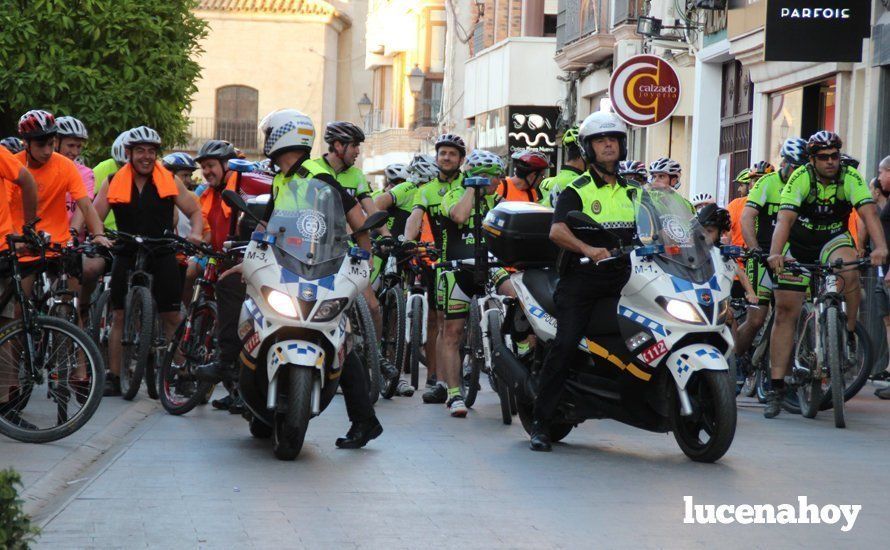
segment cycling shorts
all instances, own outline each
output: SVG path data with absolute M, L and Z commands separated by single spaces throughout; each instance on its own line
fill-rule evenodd
M 790 256 L 802 263 L 824 263 L 828 262 L 832 254 L 842 248 L 856 248 L 850 232 L 842 232 L 820 246 L 801 246 L 790 242 L 786 244 L 784 252 L 786 256 Z M 811 280 L 809 273 L 805 270 L 801 273 L 794 273 L 787 270 L 781 274 L 777 274 L 775 288 L 779 290 L 786 290 L 800 292 L 806 292 L 809 288 Z
M 146 271 L 152 275 L 152 293 L 160 313 L 179 311 L 181 302 L 182 282 L 178 260 L 174 254 L 166 254 L 159 256 L 149 257 L 146 263 Z M 130 270 L 134 267 L 136 257 L 118 254 L 114 259 L 111 277 L 111 300 L 113 309 L 120 310 L 125 309 L 128 287 L 128 279 Z
M 474 277 L 472 272 L 464 270 L 456 271 L 443 271 L 438 278 L 437 293 L 437 301 L 443 304 L 446 319 L 462 319 L 468 317 L 470 309 L 470 304 L 473 296 L 484 293 L 485 289 L 474 284 Z M 509 279 L 509 273 L 501 268 L 491 268 L 489 272 L 489 280 L 496 290 Z
M 773 293 L 773 278 L 772 271 L 765 260 L 757 257 L 752 257 L 747 259 L 745 272 L 755 291 L 760 305 L 767 305 L 771 302 L 771 298 Z

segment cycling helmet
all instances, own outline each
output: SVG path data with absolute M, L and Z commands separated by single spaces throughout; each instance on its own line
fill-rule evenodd
M 450 146 L 459 150 L 461 156 L 463 157 L 467 155 L 466 149 L 466 144 L 462 138 L 455 134 L 446 133 L 439 136 L 435 143 L 435 149 L 437 154 L 441 146 Z
M 858 159 L 846 154 L 841 154 L 840 161 L 840 165 L 847 167 L 851 167 L 857 170 L 860 163 Z
M 22 115 L 18 123 L 18 131 L 20 136 L 25 140 L 39 138 L 50 137 L 57 134 L 58 128 L 54 116 L 46 110 L 31 110 Z
M 388 182 L 405 181 L 409 178 L 410 174 L 409 174 L 407 165 L 400 163 L 395 163 L 387 166 L 384 171 L 385 178 Z
M 161 160 L 164 167 L 173 172 L 184 171 L 195 171 L 198 167 L 195 160 L 188 153 L 180 152 L 175 152 L 166 156 Z
M 731 227 L 731 220 L 729 212 L 725 209 L 720 207 L 713 203 L 710 203 L 701 208 L 697 215 L 697 219 L 702 227 L 717 227 L 721 233 L 730 231 Z
M 735 176 L 734 182 L 741 184 L 745 184 L 746 185 L 750 183 L 750 172 L 749 168 L 744 168 Z
M 0 145 L 6 148 L 10 153 L 15 154 L 19 153 L 23 150 L 25 146 L 21 139 L 12 136 L 0 140 Z
M 264 134 L 265 140 L 263 152 L 265 156 L 271 158 L 275 155 L 290 151 L 302 150 L 307 152 L 311 151 L 315 136 L 315 128 L 310 118 L 300 111 L 293 109 L 285 109 L 271 112 L 264 117 L 259 126 L 259 130 Z
M 701 207 L 707 204 L 715 203 L 714 197 L 709 193 L 698 193 L 692 197 L 691 202 L 695 208 Z
M 236 148 L 230 143 L 223 140 L 207 140 L 200 148 L 195 159 L 198 163 L 208 159 L 215 159 L 222 163 L 224 163 L 231 159 L 236 157 Z
M 111 148 L 111 157 L 119 164 L 124 164 L 129 160 L 125 150 L 124 142 L 129 132 L 129 129 L 119 134 L 117 138 L 115 139 Z
M 137 145 L 153 145 L 158 148 L 160 148 L 161 142 L 161 136 L 153 129 L 146 126 L 141 126 L 130 129 L 123 143 L 124 147 L 129 149 Z
M 596 156 L 591 143 L 592 139 L 598 137 L 616 137 L 619 141 L 619 161 L 625 160 L 627 153 L 627 128 L 625 123 L 613 113 L 598 111 L 585 118 L 579 128 L 578 134 L 581 144 L 582 154 L 588 162 L 596 163 Z M 601 169 L 605 168 L 598 164 L 596 165 Z
M 71 137 L 86 140 L 88 139 L 88 133 L 86 127 L 79 119 L 69 116 L 58 117 L 56 121 L 58 129 L 58 135 L 61 137 Z
M 567 146 L 577 144 L 579 136 L 579 128 L 577 125 L 573 125 L 573 126 L 566 130 L 562 138 L 562 145 Z
M 412 160 L 408 167 L 408 171 L 410 175 L 410 180 L 416 184 L 421 185 L 433 180 L 439 176 L 439 169 L 436 163 L 435 158 L 430 155 L 417 154 Z
M 464 171 L 466 175 L 472 177 L 480 176 L 497 177 L 495 178 L 503 177 L 506 172 L 506 165 L 501 157 L 491 152 L 480 149 L 474 149 L 467 157 L 464 166 Z
M 786 139 L 781 148 L 780 155 L 789 165 L 798 166 L 805 164 L 808 160 L 807 147 L 807 142 L 801 138 L 796 137 Z
M 767 174 L 775 172 L 774 168 L 769 162 L 765 161 L 759 161 L 751 166 L 749 170 L 749 177 L 754 176 L 761 177 Z
M 645 177 L 647 176 L 647 170 L 645 165 L 643 162 L 635 160 L 624 160 L 619 163 L 619 175 L 623 176 L 634 175 Z
M 815 154 L 820 150 L 832 148 L 841 149 L 843 142 L 837 134 L 823 130 L 812 135 L 807 142 L 807 152 L 811 155 Z
M 511 156 L 514 168 L 518 173 L 521 172 L 528 174 L 532 172 L 540 171 L 549 168 L 550 164 L 546 156 L 542 153 L 526 149 L 522 149 L 514 152 Z
M 357 144 L 365 141 L 365 133 L 357 126 L 351 122 L 339 121 L 330 123 L 325 127 L 324 140 L 326 143 L 331 144 L 335 142 L 339 142 L 347 144 Z
M 662 157 L 650 163 L 649 169 L 649 173 L 654 175 L 657 174 L 666 174 L 679 177 L 681 173 L 681 168 L 680 163 L 670 158 Z

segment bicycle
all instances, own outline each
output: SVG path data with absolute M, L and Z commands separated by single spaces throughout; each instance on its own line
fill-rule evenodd
M 167 344 L 158 371 L 158 384 L 161 404 L 168 413 L 174 415 L 186 414 L 203 402 L 212 389 L 214 384 L 198 381 L 195 377 L 195 368 L 213 361 L 218 349 L 216 337 L 217 312 L 215 286 L 219 278 L 219 264 L 232 256 L 236 251 L 235 247 L 230 248 L 224 253 L 220 253 L 207 246 L 194 245 L 184 238 L 170 235 L 189 255 L 202 255 L 207 258 L 204 270 L 194 283 L 191 299 L 186 308 L 186 314 Z
M 410 376 L 410 383 L 415 388 L 420 388 L 420 364 L 427 364 L 424 347 L 428 337 L 427 331 L 430 312 L 429 307 L 427 282 L 424 277 L 424 272 L 427 267 L 424 262 L 425 259 L 437 260 L 440 254 L 433 243 L 419 243 L 404 250 L 406 256 L 405 267 L 405 277 L 407 289 L 406 305 L 407 319 L 404 334 L 404 339 L 407 344 L 404 369 Z
M 347 314 L 349 322 L 353 348 L 358 354 L 367 371 L 369 382 L 369 396 L 372 404 L 378 400 L 380 392 L 380 382 L 381 378 L 380 357 L 375 326 L 365 297 L 360 293 L 350 307 Z
M 8 313 L 16 300 L 20 307 L 19 317 L 4 324 L 0 330 L 0 399 L 5 399 L 0 405 L 0 433 L 16 440 L 31 443 L 46 443 L 67 437 L 82 427 L 94 414 L 102 398 L 105 374 L 101 356 L 95 344 L 83 330 L 65 319 L 40 314 L 35 302 L 27 298 L 21 282 L 26 277 L 17 245 L 21 244 L 40 251 L 42 258 L 48 243 L 33 231 L 38 219 L 23 227 L 23 236 L 6 235 L 8 248 L 0 253 L 0 260 L 12 274 L 4 279 L 13 282 L 0 292 L 0 309 Z M 39 402 L 34 398 L 44 394 L 48 400 Z
M 124 314 L 124 325 L 121 343 L 123 349 L 120 378 L 122 397 L 126 400 L 132 400 L 138 391 L 144 377 L 150 398 L 158 398 L 157 387 L 157 371 L 155 363 L 162 355 L 165 345 L 163 333 L 159 325 L 157 307 L 152 294 L 153 276 L 145 270 L 148 259 L 152 253 L 165 248 L 174 249 L 177 241 L 171 237 L 155 238 L 148 238 L 116 231 L 109 231 L 109 237 L 118 242 L 136 247 L 134 264 L 128 275 Z
M 378 300 L 381 313 L 382 327 L 380 338 L 381 355 L 385 358 L 401 372 L 400 367 L 403 363 L 405 354 L 405 340 L 404 336 L 406 323 L 405 310 L 405 298 L 402 278 L 397 265 L 397 254 L 400 244 L 387 237 L 383 237 L 373 241 L 373 253 L 379 257 L 386 258 L 383 271 L 378 281 L 378 286 L 375 290 Z M 383 377 L 380 383 L 380 395 L 386 399 L 391 399 L 396 393 L 400 376 L 390 378 Z
M 811 273 L 813 304 L 800 330 L 795 351 L 792 375 L 786 378 L 786 383 L 797 392 L 800 403 L 801 415 L 813 419 L 828 401 L 834 414 L 834 420 L 836 428 L 844 428 L 846 424 L 844 408 L 847 393 L 845 371 L 854 367 L 861 353 L 867 359 L 870 343 L 863 326 L 856 325 L 857 357 L 849 358 L 846 325 L 846 306 L 842 291 L 838 287 L 838 270 L 847 267 L 859 268 L 871 264 L 867 258 L 848 262 L 842 260 L 826 263 L 793 263 L 786 266 L 791 272 L 801 273 L 808 269 Z M 867 363 L 854 378 L 852 386 L 858 385 L 859 378 L 867 379 L 869 369 Z

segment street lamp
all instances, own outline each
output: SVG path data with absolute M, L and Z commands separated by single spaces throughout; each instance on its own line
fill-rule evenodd
M 485 9 L 485 0 L 475 0 L 475 2 L 477 9 L 478 15 L 480 19 L 484 17 Z
M 358 109 L 360 117 L 363 119 L 367 118 L 370 113 L 372 106 L 372 102 L 365 92 L 358 102 Z
M 637 33 L 643 36 L 650 37 L 659 37 L 662 29 L 662 20 L 653 17 L 643 16 L 639 16 L 637 23 Z
M 424 73 L 416 63 L 415 66 L 407 76 L 408 80 L 409 88 L 412 94 L 416 96 L 420 94 L 422 89 L 425 77 Z

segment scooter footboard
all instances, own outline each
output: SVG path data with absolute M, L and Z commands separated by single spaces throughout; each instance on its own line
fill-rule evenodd
M 684 389 L 693 373 L 703 370 L 727 371 L 729 367 L 725 356 L 713 345 L 701 343 L 697 343 L 684 346 L 678 350 L 673 351 L 666 361 L 665 366 L 669 369 L 675 380 L 678 388 Z

